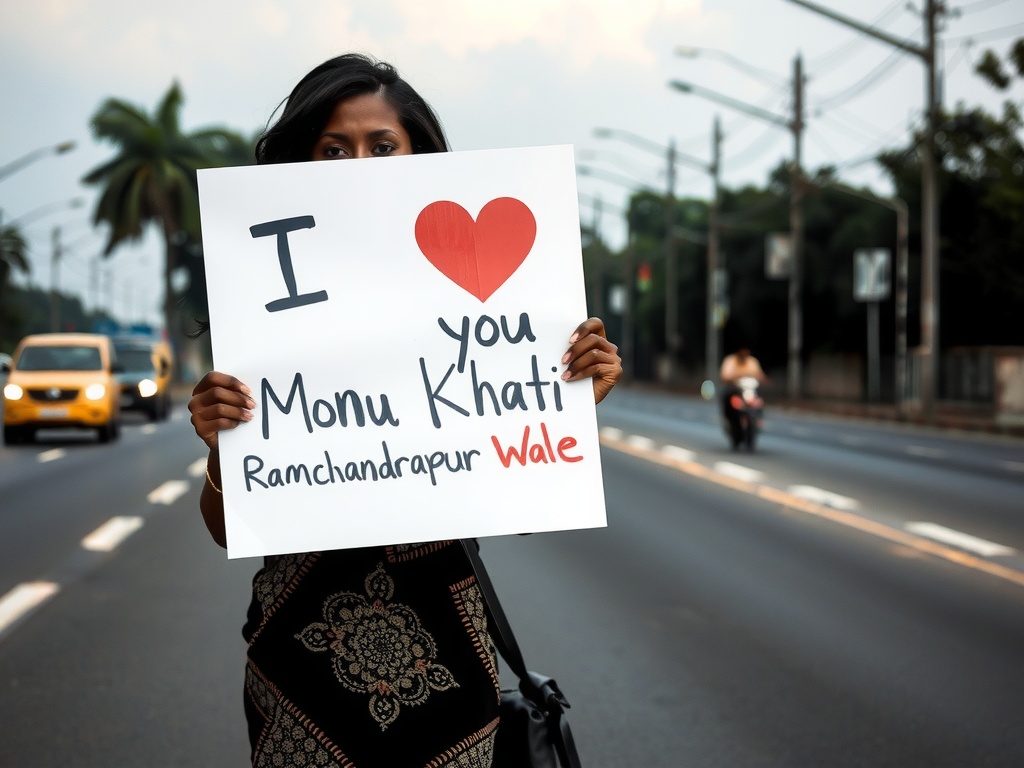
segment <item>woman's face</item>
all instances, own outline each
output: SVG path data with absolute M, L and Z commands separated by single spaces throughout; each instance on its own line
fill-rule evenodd
M 402 126 L 397 112 L 378 94 L 364 94 L 337 102 L 319 138 L 314 145 L 311 160 L 327 160 L 378 157 L 413 154 L 412 142 L 407 132 Z

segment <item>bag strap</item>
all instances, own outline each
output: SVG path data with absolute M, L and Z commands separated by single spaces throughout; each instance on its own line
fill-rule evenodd
M 554 731 L 549 731 L 561 765 L 567 768 L 581 768 L 579 757 L 564 710 L 571 706 L 553 679 L 528 671 L 518 644 L 479 553 L 479 543 L 474 539 L 462 539 L 462 544 L 473 570 L 492 624 L 491 636 L 499 653 L 519 679 L 519 690 L 528 698 L 548 713 L 549 722 Z
M 480 589 L 493 626 L 491 634 L 498 651 L 509 667 L 521 682 L 531 680 L 520 649 L 479 553 L 479 543 L 475 540 L 462 539 L 461 542 L 473 569 L 477 583 Z

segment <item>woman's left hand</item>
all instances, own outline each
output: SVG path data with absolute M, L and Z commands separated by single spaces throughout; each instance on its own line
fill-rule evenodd
M 592 317 L 580 324 L 570 338 L 570 347 L 561 360 L 567 367 L 561 378 L 565 381 L 575 381 L 586 378 L 592 378 L 595 403 L 600 403 L 620 379 L 622 372 L 621 359 L 617 353 L 617 346 L 608 340 L 604 324 L 600 318 Z

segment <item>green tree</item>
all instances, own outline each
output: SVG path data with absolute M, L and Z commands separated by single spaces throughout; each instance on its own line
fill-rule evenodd
M 1024 296 L 1024 120 L 1015 101 L 1007 99 L 999 116 L 962 104 L 943 114 L 936 147 L 941 160 L 940 195 L 941 344 L 945 348 L 962 345 L 1024 344 L 1024 329 L 1018 317 Z M 920 163 L 917 152 L 920 136 L 916 136 L 907 147 L 884 153 L 879 160 L 892 177 L 898 193 L 914 213 L 920 206 Z M 975 70 L 996 90 L 1006 90 L 1015 79 L 998 57 L 988 50 Z M 1024 78 L 1024 40 L 1017 40 L 1006 57 L 1019 78 Z M 910 253 L 918 252 L 920 240 L 919 219 L 911 216 Z
M 164 286 L 164 314 L 166 329 L 175 344 L 183 331 L 177 315 L 173 276 L 178 264 L 178 249 L 185 243 L 197 241 L 200 235 L 198 196 L 195 171 L 200 168 L 237 163 L 244 155 L 250 163 L 252 142 L 227 129 L 207 128 L 189 133 L 182 130 L 179 118 L 184 95 L 175 82 L 160 101 L 152 116 L 143 109 L 119 99 L 112 98 L 105 101 L 91 118 L 91 127 L 96 138 L 114 145 L 116 153 L 113 158 L 90 171 L 83 179 L 84 183 L 101 186 L 101 194 L 94 216 L 95 224 L 107 224 L 109 233 L 104 255 L 108 256 L 121 244 L 138 240 L 149 225 L 159 227 L 165 245 Z
M 0 226 L 0 350 L 10 351 L 21 336 L 21 322 L 9 299 L 11 291 L 10 278 L 15 271 L 26 274 L 30 272 L 30 263 L 27 258 L 27 243 L 19 230 L 13 226 Z
M 16 271 L 30 273 L 30 264 L 27 258 L 27 244 L 19 229 L 13 226 L 0 226 L 0 291 L 6 288 L 12 274 Z

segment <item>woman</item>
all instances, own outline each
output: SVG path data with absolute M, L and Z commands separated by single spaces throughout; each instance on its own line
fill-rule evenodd
M 254 578 L 252 601 L 243 633 L 248 642 L 245 705 L 254 765 L 377 766 L 489 766 L 498 722 L 498 673 L 480 594 L 460 542 L 454 541 L 271 556 Z M 445 135 L 433 111 L 390 65 L 357 55 L 344 55 L 325 62 L 303 78 L 291 93 L 279 120 L 261 136 L 256 149 L 257 163 L 378 157 L 448 151 Z M 195 431 L 209 448 L 207 480 L 199 503 L 213 540 L 226 546 L 217 434 L 252 418 L 255 403 L 247 386 L 230 375 L 211 371 L 196 386 L 189 404 Z M 566 382 L 592 378 L 595 401 L 600 402 L 621 377 L 621 362 L 599 319 L 589 318 L 573 331 L 564 360 Z

